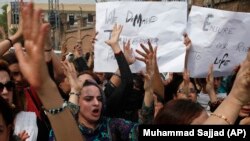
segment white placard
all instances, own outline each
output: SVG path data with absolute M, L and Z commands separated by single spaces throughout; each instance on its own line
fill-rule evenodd
M 202 7 L 192 6 L 191 12 L 188 19 L 188 24 L 187 31 L 192 41 L 193 47 L 192 45 L 191 51 L 188 58 L 188 68 L 190 72 L 190 77 L 206 77 L 208 72 L 209 65 L 212 64 L 214 65 L 214 76 L 225 76 L 231 73 L 235 66 L 239 65 L 245 58 L 247 52 L 250 45 L 250 41 L 249 37 L 250 33 L 250 13 L 232 12 L 207 8 Z
M 38 129 L 36 119 L 37 121 L 35 112 L 26 112 L 22 111 L 18 113 L 15 119 L 15 126 L 14 133 L 17 135 L 21 132 L 25 130 L 28 133 L 29 137 L 29 138 L 25 140 L 28 141 L 37 141 Z
M 131 46 L 133 50 L 137 49 L 141 50 L 140 43 L 147 45 L 147 40 L 150 39 L 153 46 L 158 46 L 157 56 L 159 68 L 160 72 L 182 72 L 184 67 L 185 47 L 183 43 L 183 33 L 186 27 L 187 17 L 187 2 L 106 2 L 102 3 L 96 3 L 96 31 L 99 32 L 97 36 L 97 40 L 95 47 L 94 72 L 114 72 L 117 70 L 118 66 L 114 56 L 113 52 L 109 46 L 105 44 L 105 41 L 108 40 L 114 24 L 117 23 L 123 25 L 123 30 L 120 36 L 120 42 L 121 49 L 123 41 L 131 40 Z M 131 66 L 132 72 L 137 72 L 141 70 L 145 67 L 144 63 L 137 61 Z M 136 56 L 140 56 L 138 54 L 134 52 Z

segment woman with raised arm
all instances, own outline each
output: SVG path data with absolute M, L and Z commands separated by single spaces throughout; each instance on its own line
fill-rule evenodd
M 71 87 L 70 97 L 69 101 L 72 113 L 75 115 L 81 132 L 86 138 L 86 140 L 137 140 L 138 136 L 138 128 L 139 122 L 133 122 L 120 118 L 111 118 L 104 115 L 105 113 L 106 105 L 105 100 L 105 96 L 103 91 L 95 81 L 87 80 L 82 84 L 77 81 L 76 75 L 76 71 L 72 63 L 66 62 L 63 63 L 64 69 L 65 74 L 69 80 Z M 146 70 L 144 87 L 145 91 L 145 95 L 147 95 L 144 100 L 145 104 L 143 105 L 151 105 L 153 99 L 147 99 L 153 95 L 152 81 L 154 72 L 153 65 L 152 57 L 149 56 L 146 62 L 147 69 Z M 50 141 L 54 140 L 53 136 L 51 136 Z M 117 30 L 115 25 L 113 32 Z M 146 122 L 145 120 L 141 122 Z
M 218 107 L 211 115 L 206 121 L 204 124 L 231 124 L 235 123 L 236 120 L 243 105 L 245 105 L 249 103 L 250 99 L 250 68 L 249 70 L 250 64 L 250 50 L 248 50 L 247 56 L 245 60 L 243 62 L 240 67 L 240 69 L 238 72 L 232 88 L 229 94 Z
M 154 78 L 150 84 L 145 81 L 144 84 L 144 88 L 145 90 L 149 87 L 147 86 L 152 85 L 151 89 L 148 89 L 152 91 L 149 93 L 145 91 L 144 99 L 144 102 L 140 112 L 140 120 L 146 121 L 147 124 L 152 123 L 155 113 L 153 112 L 158 112 L 158 110 L 160 110 L 155 107 L 156 103 L 154 103 L 154 96 L 160 98 L 158 99 L 163 99 L 160 94 L 155 91 L 154 86 L 155 80 Z M 146 71 L 151 75 L 146 76 L 144 74 L 145 80 L 149 79 L 147 78 L 148 76 L 152 75 L 153 79 L 155 76 L 155 71 L 158 71 L 157 61 L 156 52 L 157 54 L 157 47 L 153 48 L 153 47 L 150 41 L 148 41 L 148 49 L 145 45 L 141 44 L 141 46 L 144 51 L 144 52 L 137 50 L 136 51 L 137 53 L 141 55 L 141 57 L 138 57 L 137 55 L 136 59 L 145 63 L 146 65 Z M 147 87 L 145 87 L 146 85 Z
M 155 68 L 154 73 L 155 71 L 154 75 L 153 80 L 154 78 L 153 82 L 155 83 L 152 84 L 154 89 L 154 93 L 157 93 L 160 98 L 163 99 L 164 99 L 165 95 L 164 97 L 164 85 L 161 78 L 161 75 L 158 68 L 157 57 L 155 53 L 154 57 L 153 61 L 154 65 L 154 70 Z M 147 49 L 145 45 L 141 44 L 140 45 L 142 49 L 143 49 L 145 53 L 141 52 L 140 50 L 136 50 L 136 52 L 144 57 L 146 57 L 145 54 L 146 52 L 146 54 L 150 53 L 154 53 L 153 51 L 154 51 L 151 43 L 149 39 L 148 42 L 149 51 L 148 49 Z M 145 59 L 136 57 L 136 59 L 141 60 L 139 61 L 143 61 Z
M 16 55 L 18 59 L 21 71 L 23 75 L 34 89 L 37 91 L 38 95 L 44 106 L 44 108 L 51 123 L 53 129 L 55 133 L 57 140 L 64 141 L 68 141 L 73 139 L 76 141 L 82 141 L 83 138 L 72 115 L 66 106 L 67 104 L 60 96 L 59 92 L 56 85 L 53 81 L 49 75 L 44 55 L 44 49 L 45 37 L 48 31 L 48 24 L 40 23 L 41 10 L 37 10 L 33 9 L 33 3 L 29 3 L 28 5 L 24 6 L 22 13 L 23 23 L 23 27 L 22 25 L 24 35 L 25 43 L 24 42 L 25 53 L 20 44 L 15 44 L 14 46 L 16 50 Z
M 209 69 L 207 78 L 206 79 L 207 83 L 206 86 L 206 90 L 208 93 L 210 100 L 208 103 L 210 107 L 210 112 L 214 112 L 216 109 L 222 102 L 225 98 L 218 97 L 215 90 L 214 85 L 213 68 L 212 64 Z M 249 118 L 250 112 L 250 102 L 247 102 L 249 103 L 243 105 L 240 110 L 238 117 L 236 120 L 235 125 L 239 124 L 248 125 L 250 124 L 250 116 Z M 236 71 L 232 78 L 230 83 L 232 83 L 233 85 L 236 75 L 237 75 L 237 71 Z M 228 88 L 229 92 L 231 89 L 230 85 Z
M 132 53 L 132 48 L 130 47 L 130 43 L 129 39 L 127 43 L 123 43 L 123 53 L 122 51 L 119 44 L 119 37 L 122 31 L 122 26 L 120 25 L 115 24 L 112 32 L 111 37 L 106 43 L 110 46 L 114 53 L 119 67 L 115 73 L 112 76 L 109 82 L 106 86 L 105 90 L 105 94 L 107 97 L 107 116 L 122 118 L 136 122 L 138 121 L 138 111 L 141 107 L 142 105 L 144 92 L 145 92 L 143 88 L 143 79 L 141 85 L 138 86 L 139 77 L 131 72 L 129 65 L 133 64 L 135 62 L 135 58 Z

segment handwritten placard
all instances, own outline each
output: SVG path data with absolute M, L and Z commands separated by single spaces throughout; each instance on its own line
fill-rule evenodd
M 191 51 L 188 57 L 188 68 L 190 72 L 190 77 L 206 77 L 208 72 L 209 65 L 212 64 L 214 65 L 214 76 L 225 76 L 230 74 L 237 65 L 238 65 L 245 59 L 247 51 L 250 46 L 250 42 L 249 38 L 250 32 L 250 14 L 248 13 L 232 12 L 201 7 L 193 6 L 189 15 L 189 19 L 188 24 L 187 31 L 192 41 L 193 47 L 192 45 Z
M 126 2 L 112 2 L 96 3 L 96 29 L 99 33 L 97 36 L 97 40 L 95 47 L 94 71 L 99 72 L 113 72 L 117 70 L 118 66 L 116 61 L 112 50 L 109 46 L 105 44 L 105 41 L 109 39 L 112 31 L 113 25 L 116 23 L 123 25 L 123 30 L 120 36 L 119 43 L 122 49 L 122 43 L 130 40 L 133 50 L 137 49 L 141 50 L 140 43 L 147 45 L 148 38 L 154 46 L 158 46 L 157 56 L 159 68 L 160 72 L 182 72 L 184 66 L 185 48 L 183 42 L 183 37 L 182 35 L 186 27 L 187 17 L 187 2 Z M 131 66 L 132 72 L 138 72 L 145 67 L 144 63 L 137 61 Z M 134 53 L 135 56 L 139 56 L 135 51 Z

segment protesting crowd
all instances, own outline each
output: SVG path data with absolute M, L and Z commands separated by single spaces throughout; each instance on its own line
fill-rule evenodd
M 138 140 L 139 126 L 143 124 L 162 125 L 246 125 L 250 124 L 250 51 L 248 51 L 246 57 L 240 65 L 235 67 L 231 74 L 226 76 L 215 77 L 213 65 L 209 65 L 208 73 L 205 78 L 191 78 L 187 59 L 192 47 L 192 42 L 187 33 L 183 33 L 182 37 L 185 48 L 185 65 L 182 73 L 170 72 L 166 74 L 159 71 L 157 59 L 158 47 L 149 40 L 145 43 L 141 43 L 139 49 L 132 50 L 130 39 L 121 45 L 119 41 L 120 36 L 124 29 L 123 25 L 115 23 L 109 39 L 104 42 L 113 52 L 116 61 L 118 65 L 115 72 L 109 73 L 94 71 L 96 53 L 90 52 L 84 54 L 81 44 L 77 43 L 73 49 L 73 57 L 63 55 L 59 56 L 54 53 L 50 37 L 50 25 L 46 22 L 42 22 L 41 18 L 42 10 L 34 8 L 33 2 L 26 4 L 21 4 L 21 15 L 18 31 L 0 43 L 0 141 L 80 141 L 85 140 L 89 141 L 98 140 L 106 141 L 111 140 Z M 137 60 L 145 65 L 145 69 L 136 73 L 132 72 L 130 68 Z M 94 51 L 98 33 L 93 33 L 92 42 Z M 8 51 L 13 46 L 15 51 Z M 133 52 L 137 53 L 136 57 Z

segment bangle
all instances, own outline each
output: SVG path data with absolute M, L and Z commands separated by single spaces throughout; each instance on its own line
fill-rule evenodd
M 11 39 L 7 38 L 5 39 L 8 40 L 10 44 L 10 47 L 13 47 L 13 41 Z
M 44 50 L 45 52 L 49 52 L 53 50 L 51 49 L 53 48 Z
M 76 95 L 78 97 L 81 95 L 79 93 L 71 92 L 70 91 L 69 95 Z
M 219 114 L 211 113 L 211 116 L 214 116 L 224 120 L 225 121 L 230 125 L 231 125 L 231 122 L 224 116 Z
M 62 105 L 61 107 L 57 108 L 47 109 L 43 108 L 45 112 L 45 113 L 49 113 L 53 115 L 57 114 L 61 112 L 66 108 L 68 104 L 66 100 Z

